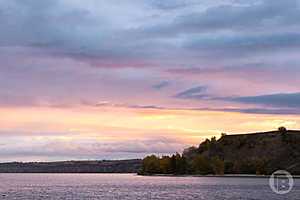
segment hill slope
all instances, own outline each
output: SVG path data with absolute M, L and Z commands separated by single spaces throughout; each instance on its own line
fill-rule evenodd
M 250 134 L 232 135 L 223 135 L 219 140 L 215 141 L 214 140 L 208 141 L 208 140 L 203 143 L 196 149 L 192 149 L 185 151 L 184 155 L 189 158 L 193 158 L 196 155 L 201 154 L 202 156 L 210 158 L 218 157 L 225 162 L 225 173 L 265 173 L 269 174 L 277 169 L 285 169 L 295 174 L 300 174 L 300 131 L 272 131 L 270 132 L 266 132 Z M 257 171 L 261 170 L 261 172 Z
M 168 174 L 249 174 L 270 174 L 279 169 L 284 169 L 293 174 L 300 174 L 300 131 L 287 130 L 283 127 L 277 131 L 275 131 L 247 134 L 227 135 L 223 134 L 221 138 L 218 140 L 214 137 L 203 142 L 197 147 L 192 147 L 185 149 L 182 155 L 178 154 L 171 156 L 164 156 L 160 158 L 153 155 L 144 158 L 142 167 L 141 174 L 155 174 L 159 173 Z

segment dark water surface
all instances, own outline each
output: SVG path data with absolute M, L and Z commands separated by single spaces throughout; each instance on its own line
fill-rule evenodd
M 295 185 L 292 191 L 285 195 L 280 195 L 276 194 L 270 189 L 267 178 L 253 178 L 191 177 L 150 177 L 138 176 L 134 174 L 0 174 L 0 199 L 6 200 L 15 199 L 27 200 L 38 199 L 72 200 L 93 199 L 109 200 L 113 199 L 132 200 L 138 199 L 143 200 L 158 199 L 183 200 L 181 199 L 218 200 L 289 200 L 300 200 L 300 190 L 299 179 L 295 180 Z

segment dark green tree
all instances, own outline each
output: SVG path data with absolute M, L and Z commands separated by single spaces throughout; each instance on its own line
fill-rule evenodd
M 159 158 L 154 155 L 150 155 L 152 156 L 148 156 L 143 159 L 142 166 L 142 173 L 146 173 L 147 175 L 147 173 L 152 174 L 160 173 L 160 165 Z
M 208 159 L 201 155 L 196 156 L 193 160 L 192 163 L 192 165 L 193 173 L 197 174 L 201 174 L 203 175 L 208 174 L 212 172 L 210 165 L 210 163 Z

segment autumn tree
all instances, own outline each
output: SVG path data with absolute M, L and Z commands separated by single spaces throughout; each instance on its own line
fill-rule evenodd
M 219 175 L 223 175 L 224 173 L 224 161 L 222 160 L 218 157 L 213 157 L 211 160 L 211 166 L 214 173 L 215 174 Z

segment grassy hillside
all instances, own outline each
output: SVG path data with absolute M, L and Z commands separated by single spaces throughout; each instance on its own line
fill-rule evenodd
M 283 169 L 287 170 L 293 174 L 300 174 L 300 131 L 287 130 L 283 128 L 275 131 L 246 134 L 228 135 L 222 134 L 221 138 L 217 140 L 215 137 L 206 140 L 197 147 L 191 147 L 185 150 L 182 155 L 177 154 L 170 157 L 167 156 L 160 158 L 153 156 L 146 157 L 143 161 L 142 173 L 194 174 L 270 174 L 278 169 Z

